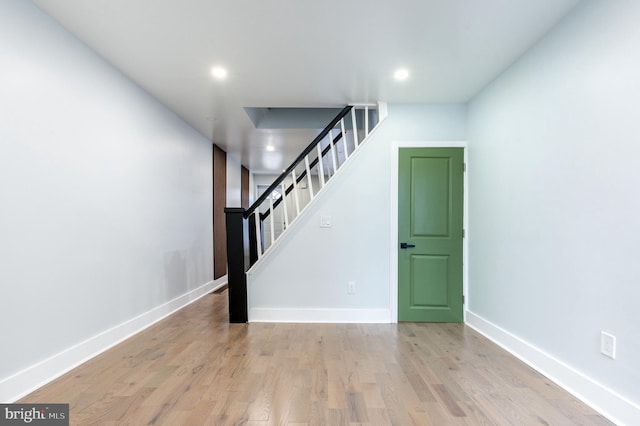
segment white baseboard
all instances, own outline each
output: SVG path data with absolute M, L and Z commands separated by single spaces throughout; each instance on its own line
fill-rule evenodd
M 613 422 L 619 425 L 640 425 L 640 406 L 590 378 L 529 343 L 470 311 L 466 311 L 466 324 L 506 350 L 554 382 Z
M 92 337 L 0 381 L 0 402 L 11 403 L 25 396 L 83 363 L 143 330 L 227 283 L 227 277 L 225 276 L 213 281 L 209 282 L 189 292 L 151 310 Z
M 389 323 L 391 322 L 389 309 L 297 309 L 275 308 L 252 308 L 249 312 L 249 322 L 275 322 L 298 323 Z

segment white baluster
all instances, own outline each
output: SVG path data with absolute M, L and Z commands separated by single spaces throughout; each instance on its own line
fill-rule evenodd
M 274 243 L 275 239 L 274 215 L 274 211 L 273 198 L 271 194 L 269 196 L 269 202 L 270 206 L 269 209 L 270 225 L 270 229 L 271 245 Z
M 310 200 L 314 200 L 314 194 L 310 169 L 308 156 L 309 155 L 305 156 L 305 166 L 307 175 L 308 187 L 310 195 Z
M 317 146 L 318 156 L 318 172 L 320 180 L 320 189 L 321 189 L 325 186 L 324 167 L 322 157 L 322 151 L 321 144 L 319 143 L 315 146 Z
M 258 256 L 259 260 L 262 256 L 262 236 L 260 230 L 260 213 L 257 209 L 254 213 L 255 220 L 256 236 L 256 249 Z
M 365 133 L 365 137 L 367 137 L 369 133 L 369 126 L 368 121 L 369 123 L 368 111 L 369 107 L 367 106 L 365 106 L 364 111 L 364 123 Z
M 285 229 L 289 227 L 288 215 L 288 211 L 286 203 L 286 186 L 284 180 L 282 183 L 282 199 L 281 203 L 283 206 L 283 213 Z
M 280 235 L 280 236 L 277 237 L 279 238 L 286 229 L 286 224 L 283 216 L 281 216 L 281 221 L 282 231 Z M 283 205 L 283 208 L 286 209 L 286 205 Z
M 296 174 L 294 169 L 293 171 L 292 169 L 293 184 L 294 192 L 294 196 L 296 211 L 296 218 L 300 213 L 300 206 L 299 197 Z
M 359 144 L 358 141 L 357 125 L 356 120 L 356 113 L 355 108 L 352 108 L 351 112 L 354 142 L 354 150 L 357 149 Z
M 331 154 L 332 161 L 333 167 L 333 174 L 335 174 L 337 170 L 337 160 L 334 143 L 333 140 L 332 132 L 330 129 L 329 134 L 329 139 Z
M 349 156 L 348 151 L 347 145 L 346 134 L 345 128 L 344 119 L 341 119 L 341 128 L 342 140 L 344 149 L 345 161 L 347 160 Z

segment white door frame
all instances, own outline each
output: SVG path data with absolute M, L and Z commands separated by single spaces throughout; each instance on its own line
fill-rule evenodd
M 398 248 L 399 244 L 398 235 L 398 192 L 399 152 L 400 148 L 464 148 L 464 161 L 467 168 L 463 178 L 464 188 L 463 198 L 464 202 L 463 215 L 463 226 L 465 230 L 465 237 L 463 241 L 463 294 L 465 298 L 463 309 L 464 320 L 466 323 L 466 314 L 468 303 L 468 241 L 469 237 L 468 214 L 468 146 L 466 141 L 393 141 L 391 145 L 391 189 L 390 234 L 391 238 L 390 251 L 390 292 L 389 296 L 390 304 L 390 323 L 398 323 Z

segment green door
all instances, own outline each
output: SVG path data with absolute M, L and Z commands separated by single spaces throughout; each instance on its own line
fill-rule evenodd
M 399 176 L 398 235 L 399 239 L 398 256 L 398 320 L 403 321 L 428 322 L 463 322 L 463 267 L 462 263 L 463 213 L 463 148 L 406 148 L 399 151 Z

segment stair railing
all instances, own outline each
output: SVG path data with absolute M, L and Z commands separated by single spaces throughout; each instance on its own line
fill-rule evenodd
M 386 115 L 386 111 L 378 111 L 375 104 L 364 104 L 345 106 L 299 155 L 257 199 L 249 208 L 225 208 L 226 217 L 229 303 L 230 322 L 244 322 L 248 321 L 247 306 L 246 271 L 245 266 L 249 268 L 262 258 L 266 253 L 299 216 L 304 209 L 344 164 L 360 145 L 372 129 L 370 123 L 378 123 L 380 115 Z M 248 231 L 248 244 L 249 263 L 245 265 L 245 230 Z M 276 225 L 282 227 L 282 232 L 276 235 Z M 318 175 L 315 183 L 312 175 Z

